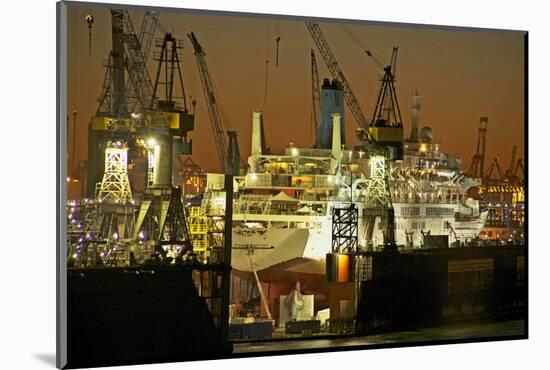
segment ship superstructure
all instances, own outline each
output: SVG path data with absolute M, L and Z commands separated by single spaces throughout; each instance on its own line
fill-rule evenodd
M 260 269 L 296 258 L 323 260 L 331 248 L 332 210 L 353 203 L 359 211 L 359 248 L 363 250 L 378 250 L 383 242 L 381 219 L 377 217 L 373 223 L 368 219 L 367 186 L 373 173 L 370 167 L 374 165 L 364 151 L 347 149 L 342 143 L 340 112 L 332 113 L 331 136 L 332 145 L 327 148 L 300 148 L 290 144 L 281 154 L 263 154 L 262 112 L 254 111 L 252 117 L 252 146 L 246 175 L 235 177 L 236 189 L 233 217 L 234 225 L 233 239 L 236 244 L 271 244 L 273 250 L 257 252 Z M 479 202 L 468 197 L 467 190 L 479 184 L 479 180 L 464 176 L 460 170 L 461 160 L 456 156 L 442 152 L 439 143 L 433 142 L 431 129 L 425 127 L 404 142 L 404 153 L 402 159 L 389 162 L 387 171 L 390 194 L 395 212 L 395 237 L 397 245 L 402 249 L 427 247 L 426 243 L 439 243 L 430 247 L 463 245 L 477 238 L 488 212 L 480 210 Z M 223 175 L 209 174 L 204 209 L 224 209 L 223 194 L 216 193 L 223 183 Z M 234 269 L 250 270 L 247 259 L 239 266 L 241 250 L 233 250 Z

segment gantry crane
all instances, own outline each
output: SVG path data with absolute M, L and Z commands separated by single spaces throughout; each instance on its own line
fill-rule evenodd
M 219 160 L 222 172 L 235 174 L 234 171 L 235 166 L 233 158 L 227 158 L 228 148 L 227 140 L 225 136 L 224 127 L 220 115 L 214 91 L 210 74 L 206 63 L 205 56 L 206 54 L 203 49 L 198 40 L 192 31 L 188 36 L 192 43 L 194 49 L 203 88 L 204 95 L 206 100 L 213 134 Z
M 484 178 L 484 166 L 485 160 L 486 142 L 488 119 L 488 117 L 481 117 L 479 126 L 478 131 L 478 135 L 476 151 L 466 172 L 470 177 Z
M 104 154 L 107 141 L 112 139 L 127 141 L 136 133 L 136 126 L 147 121 L 147 117 L 135 114 L 139 111 L 144 112 L 151 108 L 151 104 L 154 100 L 152 96 L 152 84 L 146 66 L 146 61 L 149 53 L 151 41 L 158 21 L 158 12 L 146 12 L 138 38 L 127 10 L 111 9 L 112 35 L 112 48 L 109 54 L 106 66 L 106 72 L 96 113 L 91 122 L 88 138 L 87 190 L 88 197 L 94 197 L 96 184 L 100 181 L 104 171 Z M 127 84 L 125 72 L 127 72 L 131 83 Z
M 194 129 L 194 114 L 190 114 L 187 108 L 183 79 L 180 66 L 181 58 L 179 52 L 183 47 L 183 43 L 171 33 L 165 33 L 164 37 L 156 40 L 156 46 L 161 50 L 153 55 L 157 65 L 151 100 L 153 110 L 149 113 L 150 121 L 145 130 L 150 136 L 145 143 L 148 150 L 149 166 L 148 181 L 136 220 L 133 238 L 140 239 L 146 244 L 152 245 L 151 258 L 161 258 L 166 261 L 167 254 L 163 246 L 177 250 L 178 259 L 182 259 L 188 252 L 192 256 L 193 249 L 187 223 L 184 207 L 182 203 L 182 193 L 181 188 L 173 186 L 172 178 L 173 168 L 173 156 L 181 154 L 191 154 L 191 145 L 186 139 L 187 133 Z M 182 96 L 176 96 L 176 84 L 179 80 Z M 180 147 L 174 144 L 180 142 Z M 177 72 L 177 81 L 175 76 Z

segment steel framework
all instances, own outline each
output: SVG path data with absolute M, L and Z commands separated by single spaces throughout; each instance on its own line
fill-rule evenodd
M 332 214 L 332 253 L 353 253 L 357 251 L 358 241 L 358 209 L 352 204 L 347 208 L 334 208 Z
M 174 91 L 174 74 L 177 70 L 179 80 L 180 88 L 182 92 L 183 105 L 183 109 L 187 110 L 187 104 L 185 91 L 180 63 L 181 56 L 179 50 L 183 49 L 183 41 L 176 39 L 172 34 L 168 33 L 163 38 L 156 41 L 158 47 L 160 47 L 160 52 L 154 54 L 154 60 L 158 62 L 154 85 L 153 86 L 153 96 L 156 101 L 159 85 L 164 85 L 164 100 L 171 103 L 175 100 Z M 161 72 L 164 68 L 164 80 L 161 79 Z
M 156 27 L 158 22 L 159 14 L 157 11 L 146 11 L 143 18 L 140 29 L 138 40 L 143 58 L 144 61 L 146 62 L 148 58 Z M 137 96 L 135 92 L 133 84 L 128 85 L 128 106 L 130 111 L 133 112 L 136 110 L 137 100 Z
M 153 86 L 146 65 L 146 60 L 141 48 L 140 41 L 137 36 L 130 17 L 128 11 L 124 10 L 111 10 L 114 18 L 118 17 L 122 18 L 123 30 L 121 37 L 123 43 L 126 58 L 125 62 L 129 76 L 133 86 L 137 100 L 142 111 L 152 108 L 154 103 Z
M 383 155 L 374 155 L 370 157 L 370 176 L 367 184 L 365 198 L 366 208 L 391 208 L 391 201 L 387 178 L 386 177 L 385 158 Z
M 155 11 L 151 11 L 145 12 L 141 26 L 139 36 L 136 36 L 128 12 L 123 10 L 112 10 L 111 13 L 115 32 L 118 38 L 123 42 L 125 50 L 131 51 L 131 54 L 126 53 L 124 63 L 129 74 L 132 82 L 126 89 L 126 98 L 127 106 L 130 112 L 134 112 L 137 110 L 138 98 L 144 99 L 145 92 L 140 93 L 136 91 L 135 81 L 141 88 L 142 81 L 147 79 L 148 75 L 141 78 L 136 74 L 146 71 L 145 64 L 149 54 L 151 44 L 158 21 L 159 13 Z M 113 85 L 114 52 L 111 51 L 105 64 L 106 70 L 101 94 L 98 100 L 99 103 L 96 115 L 104 115 L 113 114 L 117 109 L 110 104 L 115 101 L 111 96 L 111 92 L 117 90 Z M 142 109 L 149 108 L 142 105 Z
M 127 168 L 127 160 L 128 148 L 119 142 L 109 142 L 108 147 L 105 151 L 105 170 L 102 182 L 98 185 L 97 199 L 101 202 L 105 202 L 119 204 L 133 203 L 132 194 L 128 177 Z
M 402 127 L 402 120 L 395 87 L 395 79 L 394 72 L 396 67 L 397 53 L 398 48 L 394 47 L 392 53 L 391 64 L 383 68 L 384 70 L 384 74 L 381 80 L 381 87 L 378 94 L 376 106 L 372 116 L 371 123 L 376 126 L 382 119 L 385 126 L 397 126 Z

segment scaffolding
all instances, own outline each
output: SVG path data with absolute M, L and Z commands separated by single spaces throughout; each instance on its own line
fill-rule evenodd
M 218 253 L 223 247 L 224 217 L 220 216 L 211 216 L 206 214 L 204 208 L 200 207 L 190 207 L 188 222 L 189 226 L 189 232 L 194 253 L 201 254 L 205 257 L 209 256 L 211 260 L 217 258 Z

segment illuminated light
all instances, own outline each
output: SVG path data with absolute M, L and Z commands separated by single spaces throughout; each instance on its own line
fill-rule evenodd
M 155 139 L 151 137 L 151 139 L 150 137 L 147 141 L 147 145 L 150 147 L 154 147 L 157 144 Z
M 333 176 L 328 176 L 327 179 L 328 182 L 333 182 Z
M 118 239 L 119 237 L 119 235 L 116 231 L 113 235 L 114 240 L 115 239 Z
M 78 256 L 77 252 L 76 254 L 75 252 L 73 255 L 73 258 L 77 258 Z
M 299 152 L 297 148 L 292 148 L 291 152 L 292 156 L 298 156 Z
M 66 179 L 67 182 L 70 182 L 71 180 L 70 176 L 69 178 L 68 176 Z
M 140 231 L 138 235 L 140 239 L 144 239 L 145 236 L 143 231 Z
M 256 180 L 257 178 L 257 177 L 256 173 L 252 173 L 251 176 L 251 180 Z

